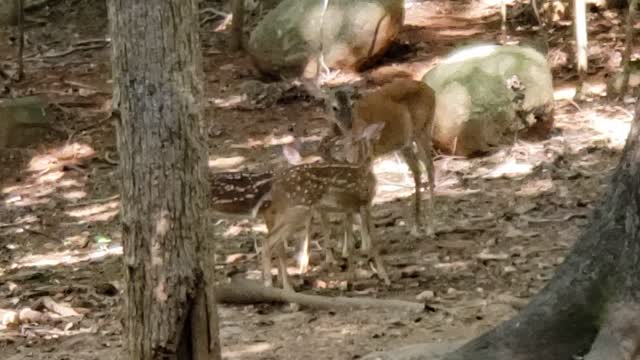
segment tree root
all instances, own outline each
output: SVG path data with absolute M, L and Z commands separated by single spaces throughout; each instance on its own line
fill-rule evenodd
M 634 303 L 619 303 L 609 307 L 609 313 L 596 338 L 592 345 L 590 352 L 584 358 L 584 360 L 632 360 L 637 359 L 640 354 L 640 304 Z
M 399 300 L 376 299 L 370 298 L 329 297 L 287 292 L 281 289 L 264 287 L 260 282 L 249 280 L 241 280 L 235 279 L 230 283 L 217 286 L 215 292 L 216 299 L 218 303 L 234 304 L 250 304 L 270 302 L 295 303 L 300 305 L 318 309 L 364 309 L 379 308 L 392 309 L 415 313 L 420 313 L 425 311 L 425 304 Z

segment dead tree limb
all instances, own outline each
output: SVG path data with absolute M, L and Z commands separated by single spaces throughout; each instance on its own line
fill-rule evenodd
M 392 309 L 415 313 L 420 313 L 425 311 L 425 304 L 400 300 L 386 299 L 360 298 L 336 297 L 330 297 L 287 292 L 281 289 L 264 287 L 262 284 L 256 281 L 235 279 L 230 283 L 216 286 L 215 295 L 218 303 L 237 304 L 250 304 L 270 302 L 289 303 L 295 303 L 300 305 L 318 309 L 371 309 L 375 308 Z

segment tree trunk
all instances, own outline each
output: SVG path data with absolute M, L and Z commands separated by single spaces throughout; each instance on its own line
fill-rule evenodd
M 443 357 L 447 360 L 566 360 L 587 354 L 587 360 L 632 360 L 639 354 L 640 328 L 640 120 L 640 100 L 636 106 L 636 114 L 619 164 L 612 179 L 608 194 L 600 208 L 594 212 L 590 226 L 576 243 L 571 252 L 554 277 L 530 302 L 518 315 Z M 435 359 L 416 353 L 415 347 L 412 352 L 404 351 L 391 352 L 370 358 L 402 360 Z
M 575 96 L 576 99 L 581 99 L 583 96 L 583 88 L 588 68 L 588 40 L 587 31 L 586 8 L 586 0 L 573 0 L 574 8 L 573 14 L 574 20 L 574 31 L 576 42 L 576 65 L 579 78 Z
M 24 63 L 23 59 L 24 45 L 24 31 L 25 21 L 24 0 L 17 0 L 17 6 L 18 28 L 18 48 L 16 57 L 17 67 L 17 80 L 22 80 L 24 77 Z
M 233 50 L 238 51 L 243 50 L 243 39 L 244 17 L 245 10 L 244 5 L 244 0 L 232 0 L 232 15 L 231 38 L 231 46 Z
M 212 265 L 205 262 L 213 259 L 211 245 L 205 241 L 206 153 L 201 129 L 202 93 L 202 68 L 197 18 L 197 0 L 136 1 L 124 0 L 111 0 L 109 10 L 112 41 L 112 60 L 114 83 L 118 96 L 113 105 L 119 117 L 117 132 L 122 181 L 122 210 L 125 287 L 124 305 L 125 340 L 129 359 L 221 359 L 217 333 L 217 311 L 213 294 Z

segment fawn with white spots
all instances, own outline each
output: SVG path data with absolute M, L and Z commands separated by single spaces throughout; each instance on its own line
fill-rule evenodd
M 373 153 L 376 158 L 399 150 L 411 171 L 415 182 L 414 221 L 411 233 L 418 236 L 421 224 L 421 171 L 420 162 L 424 164 L 428 178 L 430 195 L 427 206 L 427 234 L 431 234 L 433 230 L 432 221 L 435 180 L 432 150 L 432 137 L 435 109 L 435 91 L 423 82 L 405 79 L 397 79 L 367 94 L 352 103 L 353 89 L 344 86 L 324 91 L 305 84 L 311 94 L 324 100 L 326 105 L 333 115 L 328 118 L 339 129 L 345 141 L 345 150 L 347 154 L 354 154 L 348 148 L 353 145 L 354 139 L 358 139 L 370 124 L 381 123 L 385 125 L 378 140 L 373 143 Z
M 290 237 L 302 226 L 308 224 L 314 212 L 327 213 L 343 213 L 347 215 L 345 226 L 351 227 L 354 214 L 361 216 L 363 249 L 367 249 L 370 256 L 374 260 L 378 274 L 386 284 L 390 284 L 390 280 L 371 234 L 372 227 L 370 209 L 371 203 L 375 194 L 376 180 L 372 170 L 371 144 L 376 142 L 385 124 L 376 123 L 368 126 L 356 140 L 359 148 L 352 147 L 354 163 L 342 163 L 332 162 L 294 166 L 279 172 L 273 177 L 270 199 L 274 217 L 274 224 L 262 252 L 263 274 L 265 286 L 272 286 L 271 265 L 271 252 L 275 247 L 278 260 L 278 273 L 283 289 L 293 291 L 287 275 L 286 257 L 284 245 L 284 240 Z M 353 270 L 352 259 L 348 256 L 348 267 L 351 278 Z M 345 242 L 349 247 L 353 246 L 353 242 L 351 238 Z M 350 229 L 345 229 L 346 233 L 351 234 Z

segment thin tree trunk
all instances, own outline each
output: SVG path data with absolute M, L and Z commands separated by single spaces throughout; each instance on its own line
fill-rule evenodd
M 231 45 L 233 50 L 239 51 L 243 49 L 243 39 L 244 17 L 244 0 L 232 0 L 232 17 L 231 40 Z
M 623 99 L 628 90 L 628 86 L 630 74 L 630 61 L 631 53 L 633 45 L 633 25 L 635 17 L 638 0 L 631 0 L 628 11 L 626 27 L 625 42 L 625 49 L 623 54 L 622 63 L 623 70 L 622 77 L 622 85 L 619 96 Z
M 578 241 L 554 277 L 529 303 L 519 314 L 442 358 L 446 360 L 565 360 L 588 354 L 586 360 L 633 360 L 640 352 L 640 150 L 640 101 L 637 101 L 634 121 L 620 162 L 611 181 L 610 188 L 604 203 L 594 212 L 591 224 Z M 364 358 L 383 360 L 405 360 L 434 359 L 426 355 L 420 356 L 420 347 L 411 351 L 395 351 Z M 424 346 L 425 355 L 429 346 Z
M 501 12 L 501 37 L 500 41 L 503 46 L 508 41 L 507 28 L 507 7 L 506 0 L 501 0 L 501 8 L 500 6 Z
M 24 14 L 24 0 L 16 0 L 17 2 L 18 39 L 17 66 L 17 79 L 21 81 L 24 77 L 23 55 L 24 49 L 24 21 L 25 23 Z
M 575 97 L 579 100 L 583 95 L 583 87 L 586 80 L 586 76 L 588 68 L 588 41 L 587 32 L 586 9 L 586 0 L 573 0 L 574 4 L 574 9 L 573 13 L 574 19 L 574 29 L 576 41 L 576 64 L 579 78 Z
M 115 113 L 119 115 L 117 136 L 122 180 L 122 211 L 125 287 L 124 305 L 125 342 L 129 358 L 137 360 L 156 359 L 220 359 L 220 349 L 217 336 L 217 312 L 213 293 L 212 275 L 200 268 L 213 258 L 210 241 L 205 241 L 206 153 L 201 129 L 202 93 L 202 69 L 197 18 L 197 0 L 111 0 L 109 10 L 112 41 L 112 63 L 115 87 L 119 96 L 114 103 Z

